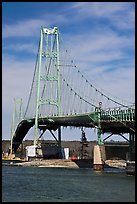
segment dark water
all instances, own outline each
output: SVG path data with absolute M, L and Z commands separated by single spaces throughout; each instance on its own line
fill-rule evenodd
M 2 166 L 2 201 L 5 202 L 135 202 L 135 176 L 127 176 L 124 170 L 119 171 L 119 170 L 106 169 L 104 172 L 96 172 L 91 169 L 77 169 L 55 168 L 50 168 L 28 167 Z

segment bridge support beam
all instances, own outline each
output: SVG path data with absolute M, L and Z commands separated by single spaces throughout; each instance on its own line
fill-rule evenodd
M 61 148 L 61 125 L 58 129 L 58 143 Z
M 62 158 L 62 153 L 61 140 L 61 125 L 58 129 L 58 143 L 60 150 L 60 158 Z
M 98 138 L 98 145 L 104 144 L 103 143 L 101 139 L 101 126 L 100 122 L 101 114 L 101 110 L 102 102 L 99 102 L 99 107 L 97 108 L 98 120 L 97 134 Z
M 98 145 L 101 145 L 102 144 L 101 135 L 101 128 L 99 126 L 97 129 L 98 142 Z
M 129 155 L 128 160 L 133 161 L 131 160 L 135 160 L 135 148 L 134 150 L 135 146 L 135 134 L 133 133 L 129 133 Z

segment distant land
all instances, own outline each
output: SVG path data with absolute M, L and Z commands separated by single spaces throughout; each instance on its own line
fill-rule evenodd
M 62 141 L 61 143 L 63 148 L 69 148 L 69 154 L 71 158 L 71 156 L 75 156 L 77 157 L 81 155 L 82 147 L 83 149 L 81 141 Z M 87 143 L 84 147 L 83 152 L 86 156 L 87 158 L 92 159 L 93 157 L 93 148 L 97 143 L 97 141 L 87 141 Z M 20 157 L 25 157 L 26 151 L 26 146 L 34 145 L 33 144 L 33 140 L 24 140 L 22 144 L 19 147 L 17 151 L 16 155 Z M 2 153 L 4 154 L 8 152 L 9 150 L 10 144 L 10 140 L 2 140 Z M 55 140 L 41 140 L 38 142 L 44 143 L 46 145 L 52 145 L 52 146 L 57 144 Z M 129 144 L 125 141 L 119 142 L 121 141 L 115 142 L 112 140 L 113 141 L 105 142 L 107 144 Z

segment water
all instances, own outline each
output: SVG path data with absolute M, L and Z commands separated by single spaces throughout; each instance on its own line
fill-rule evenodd
M 127 176 L 124 170 L 119 171 L 119 170 L 106 169 L 104 172 L 96 172 L 91 169 L 78 169 L 56 168 L 51 168 L 29 167 L 2 166 L 2 201 L 5 202 L 135 202 L 135 176 Z

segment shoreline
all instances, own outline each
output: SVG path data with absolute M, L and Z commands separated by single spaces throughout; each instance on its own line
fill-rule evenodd
M 12 160 L 2 162 L 2 166 L 14 166 L 31 167 L 40 167 L 63 168 L 93 168 L 93 162 L 89 160 L 75 160 L 67 159 L 69 160 L 63 159 L 44 159 L 46 160 L 41 160 L 23 161 L 16 161 L 16 162 Z M 125 169 L 126 167 L 126 161 L 124 160 L 106 160 L 104 164 L 104 167 L 113 168 L 120 168 Z

